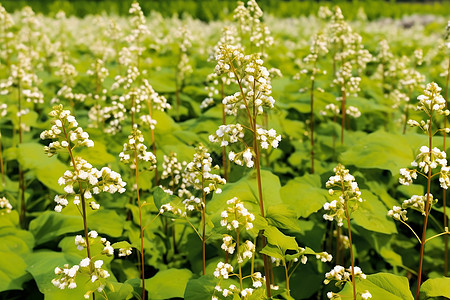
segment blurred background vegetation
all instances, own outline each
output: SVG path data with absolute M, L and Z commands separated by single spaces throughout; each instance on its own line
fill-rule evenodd
M 339 5 L 346 13 L 346 19 L 355 19 L 361 6 L 369 20 L 385 17 L 400 18 L 405 15 L 422 14 L 428 14 L 450 16 L 450 1 L 446 0 L 438 1 L 389 1 L 373 0 L 365 1 L 359 0 L 347 1 L 341 0 L 335 1 L 271 0 L 258 0 L 259 4 L 265 13 L 278 17 L 295 17 L 303 15 L 316 14 L 321 5 Z M 10 13 L 20 9 L 27 5 L 32 7 L 35 12 L 40 12 L 46 15 L 54 15 L 61 10 L 65 11 L 68 16 L 73 15 L 81 17 L 90 14 L 99 14 L 103 13 L 124 15 L 128 13 L 129 8 L 133 0 L 0 0 L 0 2 L 5 8 Z M 236 0 L 141 0 L 139 2 L 145 14 L 153 10 L 159 11 L 164 16 L 171 16 L 175 14 L 181 16 L 189 15 L 205 21 L 227 18 L 236 6 Z

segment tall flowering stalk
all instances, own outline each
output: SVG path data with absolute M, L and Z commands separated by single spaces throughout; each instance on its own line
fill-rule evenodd
M 144 268 L 145 270 L 144 247 L 144 226 L 142 216 L 142 205 L 140 198 L 139 178 L 140 168 L 140 163 L 146 163 L 148 170 L 156 169 L 156 156 L 151 152 L 147 152 L 147 147 L 143 144 L 144 138 L 141 131 L 136 127 L 134 127 L 127 143 L 124 144 L 123 150 L 119 155 L 121 161 L 127 164 L 130 164 L 130 168 L 135 170 L 136 190 L 137 199 L 139 214 L 140 237 L 141 243 L 140 256 L 141 254 L 141 267 L 142 289 L 142 299 L 145 300 L 145 275 Z
M 216 56 L 217 64 L 215 69 L 218 74 L 226 74 L 236 82 L 239 88 L 239 92 L 224 98 L 222 102 L 227 106 L 227 110 L 237 116 L 239 110 L 243 110 L 248 126 L 239 124 L 225 125 L 221 125 L 214 135 L 209 136 L 210 141 L 220 143 L 222 147 L 232 143 L 240 142 L 246 147 L 241 151 L 236 153 L 232 151 L 229 152 L 229 159 L 239 165 L 245 165 L 250 168 L 256 167 L 256 177 L 258 188 L 258 196 L 261 216 L 264 217 L 265 215 L 261 177 L 261 149 L 267 149 L 270 147 L 277 148 L 281 138 L 274 129 L 267 130 L 258 125 L 258 116 L 263 114 L 264 107 L 273 108 L 275 101 L 271 95 L 272 89 L 268 70 L 263 66 L 263 62 L 258 54 L 248 55 L 244 55 L 242 48 L 230 45 L 224 45 L 220 47 Z M 267 296 L 270 296 L 269 267 L 268 257 L 264 255 L 264 264 L 266 279 Z M 244 138 L 246 132 L 251 133 L 252 143 L 247 145 Z M 266 238 L 261 234 L 263 248 L 266 244 Z
M 355 267 L 354 263 L 354 259 L 350 221 L 350 214 L 357 209 L 359 205 L 363 200 L 357 183 L 355 179 L 343 165 L 340 164 L 334 169 L 335 175 L 330 177 L 326 183 L 326 187 L 329 188 L 329 194 L 333 196 L 338 190 L 339 194 L 339 197 L 331 202 L 325 203 L 323 207 L 327 212 L 323 215 L 324 219 L 330 221 L 336 221 L 338 226 L 342 227 L 345 221 L 347 225 L 349 241 L 351 267 L 347 271 L 351 273 L 346 272 L 344 267 L 338 265 L 333 270 L 326 274 L 325 284 L 328 284 L 332 280 L 336 280 L 338 281 L 337 285 L 341 285 L 346 281 L 351 281 L 353 291 L 353 299 L 356 300 L 357 294 L 355 278 L 360 277 L 364 279 L 365 275 L 361 271 L 360 267 Z M 335 299 L 340 296 L 330 292 L 327 296 L 331 299 Z M 351 280 L 349 278 L 351 274 Z
M 250 240 L 242 241 L 245 233 L 253 228 L 253 223 L 255 216 L 246 209 L 243 202 L 236 197 L 227 201 L 227 209 L 221 212 L 221 219 L 220 224 L 227 229 L 227 233 L 223 235 L 221 248 L 226 252 L 226 257 L 236 254 L 236 262 L 239 269 L 235 272 L 232 264 L 225 262 L 219 262 L 214 272 L 214 276 L 219 279 L 214 291 L 212 298 L 214 300 L 221 298 L 226 298 L 231 295 L 240 296 L 240 299 L 246 299 L 254 293 L 254 289 L 260 288 L 263 286 L 265 279 L 260 272 L 254 272 L 254 263 L 256 247 L 254 243 Z M 232 284 L 224 288 L 226 280 L 234 276 L 239 280 L 239 286 Z M 242 269 L 243 265 L 250 261 L 251 265 L 250 275 L 244 276 Z M 252 279 L 252 284 L 250 288 L 246 286 L 243 281 L 247 279 Z
M 446 28 L 446 34 L 444 40 L 445 40 L 444 49 L 447 56 L 447 68 L 445 72 L 444 72 L 446 79 L 444 94 L 445 104 L 445 109 L 447 109 L 448 103 L 447 104 L 448 98 L 448 93 L 450 77 L 450 21 L 449 21 Z M 448 270 L 448 237 L 447 234 L 444 238 L 444 245 L 445 243 L 444 249 L 445 253 L 444 254 L 444 276 L 447 276 Z M 448 227 L 448 220 L 446 212 L 447 201 L 446 200 L 447 196 L 447 192 L 444 188 L 443 193 L 443 202 L 444 228 Z M 446 149 L 446 130 L 443 133 L 443 146 L 444 152 Z M 444 128 L 447 128 L 447 117 L 444 120 Z
M 206 147 L 201 144 L 197 147 L 192 161 L 187 164 L 185 169 L 186 177 L 186 183 L 195 189 L 201 192 L 201 199 L 200 199 L 194 195 L 183 201 L 184 204 L 187 211 L 199 210 L 201 214 L 201 236 L 199 236 L 202 242 L 202 274 L 205 275 L 206 261 L 206 196 L 212 192 L 221 193 L 220 185 L 226 184 L 226 180 L 219 175 L 211 173 L 213 169 L 217 169 L 220 167 L 212 165 L 212 159 Z
M 65 152 L 69 153 L 71 170 L 68 170 L 59 178 L 58 183 L 64 186 L 65 195 L 56 195 L 54 199 L 57 205 L 54 208 L 56 212 L 61 212 L 63 208 L 69 204 L 69 200 L 73 200 L 82 218 L 84 230 L 84 238 L 81 247 L 86 248 L 87 256 L 84 263 L 79 265 L 89 268 L 91 273 L 95 274 L 96 270 L 101 267 L 101 263 L 93 263 L 90 243 L 90 238 L 96 238 L 88 232 L 87 215 L 86 206 L 89 205 L 92 210 L 98 210 L 101 206 L 94 200 L 94 196 L 102 192 L 107 192 L 112 194 L 117 192 L 124 193 L 126 183 L 122 180 L 119 174 L 106 167 L 99 170 L 95 168 L 85 160 L 80 157 L 75 155 L 73 151 L 76 147 L 94 147 L 93 141 L 89 139 L 89 135 L 79 126 L 74 116 L 72 116 L 69 110 L 64 110 L 62 105 L 56 105 L 49 114 L 52 126 L 51 129 L 43 131 L 40 136 L 44 140 L 50 139 L 55 140 L 43 148 L 45 152 L 50 158 L 58 152 Z M 78 268 L 72 271 L 77 272 Z
M 322 74 L 326 74 L 326 70 L 322 70 L 317 67 L 317 63 L 320 55 L 326 54 L 328 51 L 326 38 L 323 34 L 319 33 L 314 36 L 310 48 L 310 53 L 302 61 L 310 66 L 301 70 L 295 77 L 298 78 L 303 74 L 309 75 L 311 83 L 309 91 L 310 91 L 310 105 L 311 109 L 310 114 L 310 134 L 311 152 L 310 150 L 311 158 L 311 173 L 314 174 L 314 102 L 315 82 L 316 76 Z
M 401 168 L 399 182 L 404 185 L 410 185 L 419 174 L 427 180 L 426 195 L 414 195 L 410 199 L 403 201 L 402 206 L 395 206 L 388 213 L 392 218 L 406 225 L 414 234 L 420 244 L 420 252 L 416 298 L 419 299 L 419 294 L 422 278 L 424 251 L 426 242 L 438 236 L 449 234 L 448 227 L 445 227 L 445 231 L 427 239 L 426 236 L 428 221 L 432 205 L 436 204 L 438 200 L 431 195 L 431 181 L 433 177 L 439 176 L 440 185 L 443 189 L 447 189 L 450 184 L 450 169 L 447 165 L 446 153 L 433 146 L 433 136 L 440 131 L 450 132 L 449 128 L 436 128 L 437 120 L 438 116 L 442 116 L 447 117 L 450 113 L 446 108 L 446 100 L 440 95 L 441 89 L 436 83 L 431 83 L 426 86 L 423 94 L 418 97 L 419 102 L 417 106 L 417 110 L 424 112 L 428 118 L 419 122 L 414 120 L 409 120 L 408 124 L 413 127 L 419 127 L 428 137 L 428 146 L 421 146 L 420 152 L 411 164 L 415 169 Z M 423 216 L 423 225 L 421 238 L 407 223 L 407 208 L 419 211 Z M 439 169 L 437 172 L 433 169 Z

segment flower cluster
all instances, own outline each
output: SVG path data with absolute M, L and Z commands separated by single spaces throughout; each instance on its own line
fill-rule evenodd
M 407 211 L 402 209 L 402 207 L 398 206 L 393 206 L 393 209 L 389 210 L 388 212 L 388 216 L 393 218 L 394 220 L 401 221 L 407 221 L 408 219 L 406 215 L 407 213 Z
M 132 134 L 128 136 L 128 142 L 124 144 L 122 152 L 119 154 L 120 160 L 126 164 L 130 164 L 131 169 L 135 169 L 138 160 L 150 163 L 149 169 L 151 170 L 156 167 L 156 159 L 155 155 L 151 152 L 147 151 L 147 147 L 143 144 L 144 140 L 143 134 L 140 130 L 135 127 L 132 131 Z
M 325 274 L 325 278 L 324 283 L 327 284 L 333 280 L 337 281 L 335 286 L 342 286 L 346 282 L 351 282 L 352 267 L 346 269 L 338 264 L 329 272 Z M 357 278 L 366 279 L 366 276 L 359 267 L 355 266 L 354 269 L 354 277 Z M 341 299 L 340 295 L 332 292 L 328 292 L 326 296 L 330 299 Z M 362 299 L 368 299 L 373 298 L 369 291 L 365 290 L 361 295 Z
M 121 193 L 125 192 L 125 187 L 126 183 L 122 180 L 120 174 L 111 170 L 110 168 L 104 167 L 100 170 L 95 168 L 85 160 L 79 157 L 74 158 L 75 166 L 71 161 L 70 165 L 74 168 L 74 171 L 67 170 L 57 182 L 61 185 L 65 185 L 64 190 L 67 195 L 64 196 L 56 195 L 54 200 L 57 204 L 55 211 L 60 212 L 68 203 L 67 196 L 68 195 L 73 194 L 74 202 L 75 205 L 79 205 L 82 196 L 85 199 L 91 199 L 94 194 L 98 194 L 101 192 L 107 192 L 112 194 L 117 192 Z M 100 208 L 96 202 L 92 200 L 90 203 L 90 207 L 95 210 Z M 74 191 L 78 186 L 78 192 Z
M 343 165 L 340 164 L 334 169 L 335 175 L 330 177 L 326 183 L 326 187 L 329 188 L 329 194 L 334 195 L 335 190 L 332 188 L 337 188 L 341 193 L 338 199 L 324 204 L 323 207 L 327 212 L 323 216 L 325 220 L 331 221 L 336 220 L 339 226 L 343 226 L 343 220 L 346 219 L 346 214 L 345 210 L 347 206 L 352 211 L 358 208 L 358 202 L 363 202 L 356 180 Z
M 57 141 L 50 143 L 49 146 L 45 146 L 44 150 L 48 155 L 50 157 L 56 154 L 57 150 L 65 148 L 67 149 L 71 149 L 76 146 L 80 146 L 93 147 L 94 145 L 93 141 L 89 139 L 89 134 L 80 127 L 78 127 L 78 123 L 73 115 L 72 116 L 69 110 L 64 110 L 62 104 L 54 106 L 52 111 L 49 114 L 52 118 L 51 122 L 52 126 L 50 130 L 43 131 L 40 135 L 40 139 L 57 139 Z
M 221 147 L 227 146 L 231 143 L 235 143 L 244 138 L 244 128 L 241 124 L 237 123 L 239 124 L 221 125 L 220 125 L 218 129 L 217 128 L 216 133 L 209 136 L 209 141 L 213 143 L 219 143 L 220 141 Z
M 447 116 L 450 114 L 450 111 L 446 109 L 446 101 L 440 93 L 442 89 L 435 83 L 434 82 L 427 84 L 426 88 L 423 95 L 418 96 L 419 103 L 416 110 L 421 110 L 427 113 L 428 116 L 431 116 L 433 112 Z
M 109 167 L 104 167 L 100 170 L 95 168 L 85 160 L 80 157 L 73 157 L 72 149 L 78 146 L 84 146 L 91 147 L 95 144 L 89 139 L 89 135 L 80 127 L 74 117 L 71 115 L 69 110 L 64 110 L 62 105 L 56 105 L 49 114 L 53 119 L 51 120 L 52 126 L 50 130 L 46 130 L 41 133 L 41 139 L 56 139 L 58 140 L 44 147 L 44 151 L 50 156 L 54 155 L 58 149 L 66 149 L 69 153 L 71 157 L 70 165 L 74 171 L 67 170 L 58 180 L 59 185 L 64 185 L 64 190 L 66 195 L 56 195 L 54 200 L 57 204 L 54 211 L 60 212 L 62 208 L 68 205 L 68 195 L 73 195 L 74 205 L 79 205 L 82 199 L 91 199 L 93 194 L 98 194 L 102 191 L 107 192 L 112 194 L 117 192 L 122 193 L 126 190 L 124 187 L 126 184 L 118 173 L 113 171 Z M 93 199 L 90 203 L 91 209 L 98 209 L 99 205 Z
M 253 221 L 255 220 L 255 216 L 251 213 L 244 207 L 243 202 L 236 197 L 235 197 L 227 201 L 228 206 L 227 210 L 221 212 L 221 216 L 222 218 L 220 222 L 221 226 L 226 227 L 229 231 L 239 229 L 237 228 L 243 227 L 247 230 L 253 229 Z
M 278 148 L 279 143 L 281 140 L 281 135 L 277 135 L 277 133 L 274 129 L 266 130 L 262 128 L 258 128 L 257 131 L 257 140 L 261 140 L 261 148 L 264 149 L 268 149 L 269 147 L 270 146 L 274 148 Z
M 6 212 L 6 214 L 10 213 L 13 208 L 9 201 L 6 197 L 1 197 L 0 200 L 0 215 L 4 215 Z
M 185 161 L 181 162 L 178 161 L 176 152 L 171 152 L 168 156 L 164 155 L 162 165 L 163 170 L 161 174 L 161 180 L 168 180 L 167 185 L 171 191 L 173 195 L 173 193 L 178 186 L 182 180 L 183 172 L 183 166 L 186 166 L 187 163 Z
M 231 273 L 233 272 L 233 268 L 230 264 L 221 262 L 219 262 L 214 272 L 214 276 L 217 278 L 221 278 L 228 279 L 229 277 L 229 273 Z
M 61 289 L 70 288 L 68 289 L 73 289 L 77 287 L 76 279 L 77 275 L 83 274 L 84 275 L 88 275 L 91 282 L 94 283 L 98 282 L 96 290 L 100 292 L 104 289 L 105 285 L 103 280 L 111 276 L 108 271 L 102 268 L 103 264 L 103 260 L 90 261 L 92 260 L 88 258 L 84 258 L 79 264 L 71 267 L 67 264 L 62 267 L 64 268 L 56 267 L 54 272 L 58 277 L 53 279 L 52 282 L 53 285 Z M 90 294 L 94 291 L 88 291 L 84 296 L 84 298 L 89 299 Z
M 212 159 L 210 153 L 208 153 L 208 150 L 204 145 L 200 144 L 196 149 L 196 152 L 193 157 L 193 160 L 187 164 L 185 171 L 187 176 L 187 182 L 192 185 L 195 189 L 199 190 L 203 190 L 204 194 L 209 194 L 214 191 L 217 193 L 221 193 L 223 191 L 218 187 L 221 185 L 226 184 L 226 180 L 219 175 L 210 173 L 214 169 L 218 169 L 218 166 L 212 166 Z

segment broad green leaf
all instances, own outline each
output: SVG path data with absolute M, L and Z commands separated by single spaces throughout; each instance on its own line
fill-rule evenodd
M 26 262 L 22 256 L 12 251 L 0 251 L 0 292 L 8 290 L 20 289 L 21 291 L 23 282 L 29 280 L 29 275 L 26 270 L 27 266 Z
M 223 188 L 223 192 L 219 194 L 214 194 L 212 199 L 207 202 L 207 211 L 214 215 L 216 219 L 220 218 L 220 213 L 227 208 L 226 202 L 234 197 L 236 197 L 245 202 L 244 206 L 250 211 L 255 214 L 260 211 L 259 206 L 259 200 L 256 176 L 256 172 L 251 172 L 240 180 L 239 181 L 227 184 Z M 264 207 L 267 212 L 268 207 L 274 205 L 281 203 L 280 192 L 280 182 L 278 177 L 272 173 L 266 170 L 261 171 Z
M 146 288 L 149 293 L 149 299 L 167 299 L 177 297 L 182 297 L 185 293 L 186 286 L 189 280 L 192 276 L 192 272 L 187 269 L 169 269 L 167 270 L 159 271 L 156 275 L 151 278 L 146 279 Z
M 108 235 L 112 237 L 121 237 L 123 230 L 123 225 L 124 219 L 119 216 L 115 211 L 111 210 L 104 209 L 100 209 L 92 213 L 88 218 L 88 224 L 89 228 L 95 230 L 100 234 Z
M 351 214 L 351 217 L 356 224 L 363 227 L 368 230 L 382 233 L 386 234 L 390 234 L 397 233 L 397 229 L 393 220 L 388 218 L 386 206 L 379 200 L 379 198 L 367 190 L 361 190 L 362 197 L 365 201 L 359 204 L 358 209 Z
M 362 293 L 367 290 L 371 293 L 373 299 L 405 300 L 412 300 L 413 298 L 409 287 L 409 283 L 406 277 L 396 275 L 388 273 L 376 273 L 378 274 L 367 275 L 367 279 L 360 279 L 356 281 L 357 292 Z M 347 283 L 344 288 L 340 293 L 343 296 L 351 297 L 352 293 L 352 287 L 351 283 Z
M 3 291 L 13 289 L 22 289 L 22 284 L 29 279 L 29 275 L 26 270 L 27 266 L 25 259 L 30 253 L 34 245 L 34 237 L 27 231 L 18 229 L 11 227 L 0 228 L 0 238 L 2 242 L 0 244 L 0 292 Z
M 51 189 L 59 193 L 63 193 L 63 187 L 58 184 L 58 180 L 68 168 L 68 167 L 58 160 L 56 156 L 48 157 L 44 152 L 43 145 L 36 143 L 24 143 L 19 145 L 17 156 L 20 164 L 26 169 L 34 171 L 38 180 Z
M 277 205 L 269 206 L 267 210 L 266 216 L 265 216 L 269 223 L 269 224 L 282 229 L 288 229 L 293 232 L 301 232 L 301 230 L 297 216 L 295 211 L 291 207 L 284 204 L 279 204 Z
M 133 286 L 127 283 L 111 282 L 108 281 L 106 287 L 107 287 L 106 292 L 109 300 L 122 300 L 131 299 L 133 296 Z
M 281 259 L 284 257 L 284 253 L 280 250 L 280 248 L 274 245 L 268 244 L 259 252 L 261 253 L 272 257 L 276 259 Z
M 54 286 L 50 281 L 55 278 L 54 268 L 61 267 L 65 264 L 69 264 L 71 266 L 80 262 L 80 257 L 60 252 L 56 252 L 48 250 L 40 250 L 42 251 L 37 251 L 30 255 L 26 260 L 28 264 L 27 272 L 30 272 L 36 282 L 40 292 L 44 294 L 48 299 L 57 299 L 58 296 L 63 297 L 59 299 L 82 299 L 84 292 L 79 288 L 72 290 L 73 296 L 69 293 L 60 290 Z
M 54 240 L 64 234 L 77 232 L 83 230 L 83 225 L 81 216 L 72 215 L 68 215 L 51 211 L 47 211 L 42 214 L 30 222 L 29 230 L 35 237 L 37 245 L 42 244 L 46 242 Z M 117 237 L 121 236 L 123 229 L 123 219 L 118 216 L 116 212 L 111 210 L 102 209 L 88 214 L 88 224 L 89 230 L 95 230 L 100 234 L 108 235 L 113 237 Z
M 114 249 L 127 248 L 131 247 L 131 245 L 126 241 L 120 241 L 122 242 L 118 242 L 114 243 L 111 245 Z
M 273 226 L 268 226 L 264 231 L 264 236 L 266 236 L 268 243 L 276 246 L 279 247 L 283 254 L 284 255 L 287 250 L 297 250 L 299 247 L 294 237 L 290 237 L 285 235 L 275 227 Z
M 321 180 L 319 175 L 312 175 L 308 174 L 301 177 L 297 177 L 291 180 L 281 188 L 280 192 L 283 203 L 290 205 L 290 207 L 294 208 L 297 214 L 297 217 L 301 217 L 305 218 L 321 209 L 327 200 L 327 193 L 321 186 Z
M 95 140 L 94 147 L 90 148 L 82 147 L 80 151 L 77 154 L 87 161 L 93 165 L 97 167 L 102 167 L 116 161 L 116 157 L 109 153 L 107 148 L 105 144 L 101 142 Z
M 441 277 L 443 278 L 435 278 L 426 280 L 421 286 L 420 289 L 419 299 L 427 299 L 436 297 L 440 297 L 450 298 L 450 278 L 446 277 Z
M 354 144 L 346 151 L 340 155 L 340 161 L 345 165 L 353 165 L 359 168 L 368 168 L 387 169 L 393 174 L 398 174 L 400 168 L 408 167 L 415 157 L 418 148 L 424 141 L 424 136 L 416 134 L 406 134 L 408 135 L 395 134 L 382 131 L 377 131 L 367 135 Z
M 29 231 L 34 235 L 37 245 L 39 245 L 56 239 L 63 234 L 76 232 L 82 230 L 82 220 L 80 216 L 73 216 L 65 215 L 61 213 L 57 213 L 52 211 L 47 211 L 42 214 L 36 218 L 31 221 L 29 227 Z
M 187 284 L 184 295 L 184 300 L 210 300 L 214 292 L 214 289 L 216 285 L 216 279 L 211 275 L 205 275 L 195 279 L 190 279 Z

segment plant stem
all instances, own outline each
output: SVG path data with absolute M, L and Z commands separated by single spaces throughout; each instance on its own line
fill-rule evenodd
M 202 209 L 201 213 L 202 231 L 202 274 L 205 275 L 206 255 L 206 242 L 205 244 L 206 238 L 206 231 L 205 233 L 206 227 L 206 201 L 205 197 L 206 197 L 204 189 L 204 178 L 202 174 Z
M 422 273 L 424 253 L 424 246 L 425 246 L 427 226 L 430 209 L 430 199 L 431 179 L 432 175 L 431 174 L 431 167 L 429 167 L 427 179 L 426 205 L 425 206 L 425 214 L 423 227 L 421 243 L 419 263 L 418 277 L 416 293 L 416 300 L 420 299 L 419 298 L 420 289 L 422 277 Z M 429 145 L 429 156 L 431 159 L 432 151 L 432 136 L 431 127 L 433 119 L 433 110 L 431 110 L 430 115 L 430 127 L 428 131 Z
M 253 132 L 254 130 L 253 138 L 253 142 L 255 154 L 255 162 L 257 174 L 257 179 L 258 191 L 260 211 L 262 217 L 264 218 L 265 216 L 263 200 L 262 185 L 260 165 L 260 157 L 259 146 L 257 142 L 256 127 L 256 111 L 254 108 L 255 114 L 253 124 Z M 269 270 L 270 267 L 267 255 L 263 254 L 264 268 L 265 275 L 266 281 L 266 285 L 267 297 L 271 297 Z M 263 232 L 261 230 L 262 244 L 263 249 L 267 244 L 265 235 L 264 237 Z
M 311 154 L 311 174 L 314 174 L 314 93 L 315 79 L 311 80 L 310 99 L 311 112 L 310 117 L 310 130 Z M 314 64 L 314 70 L 316 67 L 316 61 Z
M 444 276 L 448 276 L 448 235 L 444 235 Z M 450 77 L 450 57 L 448 60 L 448 64 L 445 89 L 444 95 L 445 103 L 445 109 L 447 109 L 448 93 L 448 89 Z M 446 201 L 447 191 L 445 188 L 443 191 L 443 206 L 444 224 L 444 228 L 448 228 L 448 220 L 446 212 Z M 446 151 L 446 131 L 444 130 L 443 133 L 443 151 Z M 447 128 L 447 119 L 445 116 L 444 121 L 444 129 L 446 128 Z
M 356 290 L 355 275 L 354 270 L 355 268 L 354 263 L 353 248 L 351 230 L 350 221 L 350 217 L 348 209 L 347 202 L 344 203 L 344 204 L 347 222 L 349 238 L 350 249 L 351 263 L 352 268 L 351 273 L 352 277 L 353 295 L 353 299 L 356 300 Z
M 137 151 L 136 147 L 136 145 L 134 149 L 135 165 L 136 189 L 138 205 L 139 212 L 140 232 L 141 249 L 140 253 L 141 257 L 141 267 L 142 289 L 142 300 L 145 300 L 145 269 L 144 248 L 144 230 L 142 220 L 142 208 L 140 199 L 139 182 L 139 163 Z
M 285 270 L 286 282 L 286 293 L 289 298 L 290 296 L 290 292 L 289 281 L 290 277 L 289 279 L 288 266 L 286 264 L 285 260 L 283 260 Z
M 240 289 L 242 292 L 243 288 L 243 281 L 242 272 L 242 268 L 240 260 L 240 256 L 239 245 L 240 241 L 239 232 L 239 228 L 236 228 L 236 252 L 238 256 L 238 265 L 239 273 Z
M 341 125 L 341 145 L 343 145 L 344 141 L 344 130 L 345 124 L 346 108 L 346 98 L 345 81 L 342 86 L 342 99 L 341 112 L 342 116 Z
M 25 229 L 26 225 L 26 213 L 25 192 L 25 188 L 24 173 L 21 164 L 19 164 L 19 179 L 20 199 L 21 207 L 19 220 L 20 220 L 21 227 Z M 19 145 L 22 144 L 23 140 L 22 123 L 22 116 L 21 118 L 22 112 L 21 113 L 22 108 L 21 105 L 22 99 L 21 94 L 22 92 L 21 81 L 19 78 L 18 85 L 18 120 L 19 126 L 18 130 L 19 134 Z
M 224 178 L 227 182 L 228 180 L 228 172 L 227 163 L 226 150 L 226 146 L 222 147 L 222 163 L 224 171 Z M 226 117 L 225 104 L 222 103 L 222 125 L 225 125 L 226 123 Z M 224 97 L 224 83 L 222 79 L 221 84 L 221 99 L 225 98 Z

